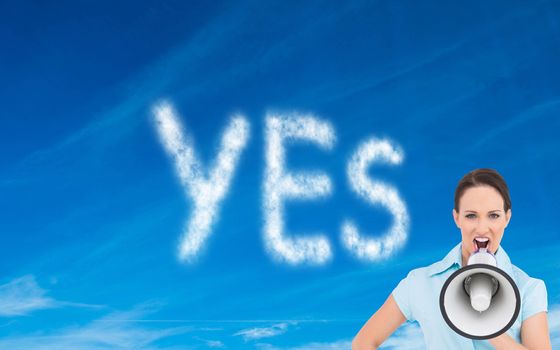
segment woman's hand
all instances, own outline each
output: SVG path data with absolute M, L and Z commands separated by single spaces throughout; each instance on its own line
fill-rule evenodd
M 352 350 L 374 350 L 378 348 L 406 319 L 400 310 L 392 295 L 390 295 L 385 302 L 366 323 L 361 329 L 352 341 Z

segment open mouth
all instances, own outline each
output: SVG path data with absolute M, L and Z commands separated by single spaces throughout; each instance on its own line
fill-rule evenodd
M 488 249 L 490 241 L 489 238 L 483 237 L 476 237 L 473 241 L 474 247 L 476 252 L 477 251 L 483 248 Z

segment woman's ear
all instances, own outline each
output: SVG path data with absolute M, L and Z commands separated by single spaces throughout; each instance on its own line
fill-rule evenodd
M 460 228 L 459 222 L 458 219 L 459 221 L 459 216 L 456 210 L 454 208 L 452 212 L 454 220 L 454 221 L 457 227 Z
M 511 213 L 512 215 L 511 209 L 507 209 L 509 210 L 506 213 L 506 224 L 505 226 L 507 227 L 511 218 Z

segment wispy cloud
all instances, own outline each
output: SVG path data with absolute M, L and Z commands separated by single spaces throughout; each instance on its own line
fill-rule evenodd
M 28 275 L 20 277 L 0 286 L 0 316 L 17 316 L 26 315 L 36 310 L 55 308 L 58 304 L 55 300 L 47 296 L 47 291 L 39 287 L 33 275 Z
M 0 348 L 14 350 L 45 350 L 49 349 L 66 350 L 110 350 L 128 349 L 145 350 L 165 349 L 156 345 L 156 342 L 162 339 L 192 331 L 192 327 L 183 327 L 151 329 L 126 320 L 141 318 L 150 312 L 149 308 L 140 307 L 130 311 L 112 313 L 103 318 L 95 320 L 82 326 L 70 327 L 48 333 L 42 332 L 24 336 L 8 337 L 0 340 Z
M 194 337 L 194 339 L 196 339 L 204 343 L 206 347 L 211 348 L 226 348 L 225 343 L 219 340 L 211 340 L 205 339 L 198 337 Z
M 94 308 L 101 308 L 104 306 L 66 301 L 55 300 L 47 295 L 48 291 L 40 287 L 33 275 L 25 275 L 0 286 L 0 317 L 22 316 L 27 315 L 37 310 L 65 307 Z
M 285 333 L 288 329 L 289 323 L 280 323 L 267 327 L 260 327 L 244 329 L 234 334 L 234 336 L 242 336 L 245 341 L 255 340 L 263 338 L 267 338 L 277 336 Z
M 225 345 L 224 343 L 220 341 L 210 340 L 206 340 L 206 345 L 211 348 L 221 348 L 225 347 Z

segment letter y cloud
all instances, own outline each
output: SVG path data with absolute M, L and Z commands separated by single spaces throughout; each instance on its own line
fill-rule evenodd
M 236 116 L 232 118 L 222 137 L 219 152 L 211 168 L 205 169 L 198 158 L 195 152 L 193 141 L 183 134 L 183 130 L 172 106 L 166 102 L 161 102 L 153 108 L 158 133 L 161 141 L 168 154 L 173 158 L 176 170 L 187 195 L 193 201 L 194 209 L 187 223 L 185 231 L 181 236 L 178 255 L 181 261 L 193 261 L 210 234 L 212 225 L 216 220 L 219 206 L 228 190 L 231 179 L 242 151 L 246 145 L 249 138 L 249 123 L 243 116 Z

